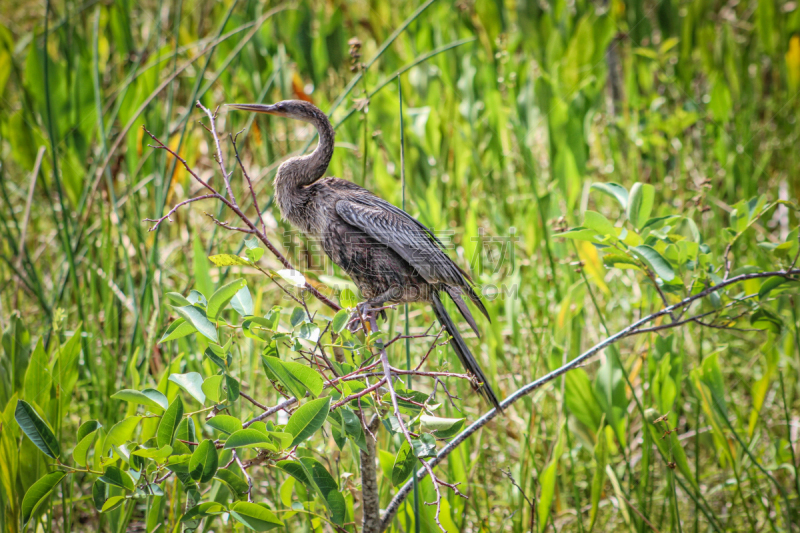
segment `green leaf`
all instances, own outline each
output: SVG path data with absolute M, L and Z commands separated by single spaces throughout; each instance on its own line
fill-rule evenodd
M 22 503 L 22 515 L 23 527 L 26 527 L 38 506 L 47 499 L 51 492 L 66 475 L 64 472 L 52 472 L 44 476 L 37 481 L 29 488 L 24 497 Z
M 608 183 L 593 183 L 590 188 L 596 190 L 613 198 L 618 202 L 623 209 L 627 209 L 629 195 L 626 188 L 616 183 L 610 182 Z
M 52 382 L 52 379 L 49 368 L 49 355 L 44 351 L 43 339 L 40 337 L 30 358 L 24 378 L 24 397 L 30 401 L 36 401 L 40 408 L 46 411 L 49 402 Z
M 197 331 L 197 329 L 189 322 L 182 318 L 178 318 L 170 324 L 159 341 L 159 344 L 187 336 Z
M 342 423 L 346 435 L 352 439 L 361 450 L 368 452 L 367 444 L 361 422 L 358 416 L 351 410 L 345 407 L 340 412 L 342 419 Z
M 324 385 L 323 379 L 316 371 L 302 364 L 288 361 L 283 361 L 275 357 L 262 356 L 263 363 L 296 398 L 302 398 L 308 390 L 314 397 L 318 397 L 322 392 Z
M 420 422 L 423 429 L 434 433 L 435 438 L 446 439 L 455 435 L 460 431 L 464 424 L 466 418 L 442 418 L 425 415 L 420 416 Z
M 189 322 L 204 336 L 215 343 L 219 343 L 217 330 L 212 322 L 208 320 L 205 312 L 199 307 L 192 305 L 181 307 L 173 307 L 176 313 Z
M 178 307 L 184 307 L 188 305 L 192 305 L 192 302 L 186 299 L 184 295 L 178 292 L 168 292 L 167 297 L 171 303 L 169 304 Z
M 596 443 L 594 449 L 594 455 L 596 463 L 591 486 L 590 532 L 595 524 L 599 508 L 599 504 L 605 484 L 606 468 L 608 457 L 607 437 L 605 433 L 604 424 L 601 423 L 596 438 Z
M 581 226 L 561 233 L 554 234 L 553 237 L 558 238 L 566 238 L 580 241 L 599 242 L 602 240 L 602 236 L 598 234 L 595 230 L 589 229 Z
M 321 462 L 311 457 L 304 457 L 300 459 L 306 471 L 310 474 L 312 483 L 325 501 L 331 513 L 331 517 L 333 522 L 339 525 L 343 525 L 346 514 L 346 504 L 343 496 L 336 481 Z
M 213 264 L 219 267 L 236 266 L 252 266 L 252 262 L 247 259 L 231 254 L 220 254 L 207 257 Z
M 755 327 L 761 329 L 765 329 L 772 332 L 777 335 L 781 333 L 783 325 L 781 318 L 775 312 L 763 307 L 754 312 L 750 317 L 750 324 Z
M 211 481 L 214 477 L 218 467 L 218 456 L 216 448 L 214 444 L 211 440 L 207 439 L 202 441 L 192 455 L 189 465 L 189 473 L 194 480 L 204 484 Z
M 270 510 L 263 505 L 241 501 L 233 504 L 230 508 L 230 514 L 238 521 L 250 529 L 260 532 L 268 531 L 284 525 L 282 521 Z
M 110 496 L 104 503 L 101 510 L 102 513 L 106 513 L 112 511 L 121 506 L 125 502 L 126 498 L 125 496 Z
M 290 447 L 293 438 L 292 434 L 284 432 L 275 432 L 271 431 L 267 434 L 277 443 L 280 449 L 286 449 Z
M 331 327 L 334 332 L 338 334 L 345 328 L 349 320 L 350 314 L 346 309 L 342 309 L 336 313 L 331 322 Z
M 396 455 L 393 463 L 391 474 L 391 481 L 393 486 L 398 487 L 402 485 L 411 475 L 415 466 L 418 458 L 413 454 L 408 442 L 404 440 L 402 445 Z
M 120 446 L 131 438 L 135 429 L 143 417 L 139 416 L 130 416 L 114 425 L 107 434 L 104 440 L 102 448 L 102 455 L 106 455 L 112 446 Z
M 283 308 L 280 306 L 273 306 L 270 310 L 264 317 L 251 317 L 250 320 L 261 326 L 274 332 L 277 332 L 281 312 Z
M 184 523 L 193 519 L 201 518 L 207 516 L 215 516 L 228 511 L 227 507 L 221 503 L 213 502 L 204 502 L 190 509 L 181 517 L 180 522 Z
M 340 292 L 339 297 L 339 302 L 341 307 L 345 309 L 355 309 L 358 303 L 358 300 L 355 294 L 349 288 L 345 288 Z
M 15 419 L 26 436 L 46 455 L 54 459 L 58 458 L 60 454 L 60 446 L 52 430 L 45 421 L 30 404 L 22 400 L 18 400 L 15 412 Z
M 126 472 L 115 466 L 108 466 L 103 475 L 98 479 L 109 485 L 116 486 L 127 491 L 133 491 L 135 488 L 135 484 L 131 476 Z
M 172 446 L 168 445 L 161 448 L 140 448 L 134 451 L 131 455 L 150 459 L 165 459 L 171 455 L 174 451 Z
M 396 387 L 396 390 L 398 405 L 402 411 L 405 411 L 415 416 L 423 409 L 417 404 L 424 404 L 428 399 L 428 395 L 420 391 L 410 390 L 404 389 L 400 387 Z M 390 393 L 387 392 L 383 395 L 382 400 L 390 404 L 392 400 Z M 354 382 L 350 382 L 350 385 L 353 389 Z
M 786 282 L 788 280 L 786 278 L 779 276 L 775 276 L 768 278 L 762 283 L 760 288 L 758 292 L 758 296 L 759 300 L 762 300 L 768 296 L 771 291 Z
M 246 280 L 242 279 L 237 279 L 226 284 L 221 287 L 210 297 L 206 311 L 207 317 L 212 320 L 216 319 L 220 311 L 225 308 L 239 291 L 246 286 Z
M 202 384 L 201 389 L 207 398 L 213 402 L 218 404 L 221 400 L 220 395 L 220 388 L 224 377 L 221 375 L 216 375 L 205 379 Z
M 293 328 L 307 321 L 307 314 L 305 310 L 301 307 L 295 307 L 292 311 L 290 318 L 290 323 Z
M 242 422 L 238 418 L 228 415 L 217 414 L 217 415 L 207 420 L 206 419 L 206 424 L 213 428 L 230 435 L 231 434 L 242 429 Z
M 112 395 L 110 398 L 133 403 L 144 405 L 150 408 L 156 413 L 160 413 L 168 408 L 168 401 L 165 395 L 154 389 L 147 388 L 141 391 L 126 389 L 119 391 Z
M 290 284 L 296 287 L 304 287 L 306 283 L 304 275 L 300 272 L 296 270 L 290 269 L 283 269 L 276 272 L 279 276 Z
M 74 459 L 77 464 L 83 467 L 87 466 L 87 459 L 88 453 L 95 441 L 98 434 L 98 430 L 102 427 L 95 421 L 90 421 L 83 424 L 82 425 L 78 432 L 77 443 L 72 453 Z M 89 428 L 95 428 L 90 431 L 86 432 Z
M 101 511 L 108 497 L 108 485 L 101 481 L 97 480 L 92 484 L 92 499 L 96 509 L 99 513 Z
M 229 436 L 224 445 L 224 449 L 246 448 L 250 448 L 254 447 L 263 448 L 273 451 L 277 451 L 277 448 L 271 443 L 268 435 L 256 429 L 248 428 L 236 431 Z
M 204 355 L 207 357 L 222 370 L 228 372 L 228 354 L 221 350 L 218 345 L 210 344 L 208 348 L 204 351 Z M 216 353 L 218 350 L 223 354 Z
M 412 439 L 412 449 L 415 456 L 419 458 L 431 457 L 436 455 L 436 445 L 434 437 L 429 434 L 424 434 L 418 439 Z
M 240 315 L 244 317 L 252 315 L 254 311 L 254 306 L 251 294 L 247 286 L 240 289 L 234 296 L 231 301 L 232 308 Z
M 601 235 L 610 235 L 615 237 L 617 234 L 616 230 L 613 224 L 601 214 L 594 211 L 585 211 L 584 227 L 595 231 Z
M 225 382 L 227 397 L 229 403 L 233 403 L 237 401 L 240 395 L 240 384 L 238 380 L 227 374 L 225 374 Z
M 294 438 L 291 444 L 292 447 L 302 442 L 309 437 L 315 432 L 320 429 L 327 418 L 330 407 L 331 400 L 330 396 L 310 401 L 300 407 L 293 413 L 285 427 L 285 431 L 292 434 Z
M 315 324 L 307 323 L 303 323 L 300 328 L 299 332 L 297 334 L 297 338 L 303 339 L 312 342 L 316 343 L 320 336 L 320 328 Z
M 310 488 L 313 488 L 309 475 L 304 466 L 300 462 L 289 460 L 285 460 L 276 462 L 276 466 L 283 470 L 300 482 Z
M 171 374 L 168 379 L 176 384 L 188 393 L 203 405 L 205 401 L 205 394 L 202 389 L 203 379 L 199 373 L 195 372 L 190 372 L 185 374 Z M 165 402 L 166 405 L 166 398 L 164 398 Z
M 174 435 L 178 425 L 183 417 L 184 411 L 183 403 L 180 396 L 176 396 L 175 400 L 169 406 L 163 415 L 157 429 L 156 437 L 158 446 L 161 447 L 172 444 Z
M 255 263 L 262 257 L 264 253 L 264 249 L 260 248 L 249 249 L 245 250 L 245 254 L 249 260 Z
M 95 420 L 89 420 L 89 421 L 82 423 L 78 430 L 76 440 L 79 441 L 102 427 L 102 424 Z
M 671 282 L 675 277 L 674 271 L 671 265 L 660 253 L 650 246 L 646 245 L 642 245 L 630 248 L 631 253 L 641 260 L 657 275 L 667 282 Z
M 547 524 L 550 516 L 551 505 L 554 498 L 555 492 L 558 462 L 562 453 L 562 438 L 563 430 L 560 430 L 558 439 L 550 462 L 544 470 L 539 479 L 539 483 L 541 488 L 539 500 L 537 503 L 537 515 L 539 520 L 539 524 Z M 540 525 L 540 531 L 545 531 L 544 527 Z
M 235 498 L 239 498 L 245 496 L 249 489 L 249 487 L 246 481 L 231 471 L 226 469 L 219 469 L 216 473 L 215 479 L 217 479 L 224 483 Z
M 195 232 L 193 237 L 192 246 L 192 259 L 195 288 L 202 295 L 207 295 L 212 293 L 214 286 L 210 273 L 209 264 L 205 256 L 205 248 L 199 237 L 199 232 Z M 191 294 L 188 300 L 192 301 Z M 205 296 L 203 300 L 205 304 Z
M 627 208 L 627 216 L 635 228 L 639 229 L 649 220 L 654 202 L 655 188 L 648 184 L 636 183 L 632 187 Z

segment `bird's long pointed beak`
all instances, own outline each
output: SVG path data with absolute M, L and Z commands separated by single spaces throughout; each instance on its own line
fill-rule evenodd
M 267 114 L 275 115 L 279 114 L 274 105 L 262 104 L 225 104 L 227 107 L 238 110 Z

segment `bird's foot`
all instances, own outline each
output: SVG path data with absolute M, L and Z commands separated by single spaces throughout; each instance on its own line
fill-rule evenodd
M 386 307 L 381 307 L 375 308 L 368 302 L 362 302 L 357 305 L 356 309 L 351 316 L 348 326 L 351 332 L 356 332 L 361 327 L 371 322 L 371 319 L 376 318 L 379 316 L 385 321 L 387 320 Z

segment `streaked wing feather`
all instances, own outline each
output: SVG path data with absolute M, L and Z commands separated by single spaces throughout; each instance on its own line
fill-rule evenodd
M 392 249 L 412 266 L 430 283 L 439 282 L 462 287 L 466 282 L 457 266 L 437 245 L 432 239 L 427 229 L 401 210 L 391 210 L 374 201 L 377 197 L 370 198 L 346 199 L 339 200 L 336 204 L 336 211 L 347 223 L 362 230 L 379 242 Z

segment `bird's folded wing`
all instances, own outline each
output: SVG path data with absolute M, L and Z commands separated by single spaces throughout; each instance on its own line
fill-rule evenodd
M 336 202 L 336 211 L 347 223 L 363 231 L 377 241 L 393 250 L 413 267 L 430 283 L 445 283 L 449 285 L 462 286 L 467 283 L 457 265 L 438 247 L 429 230 L 403 211 L 396 208 L 388 209 L 384 206 L 376 203 L 377 198 L 369 198 L 367 203 L 357 200 L 343 199 Z

